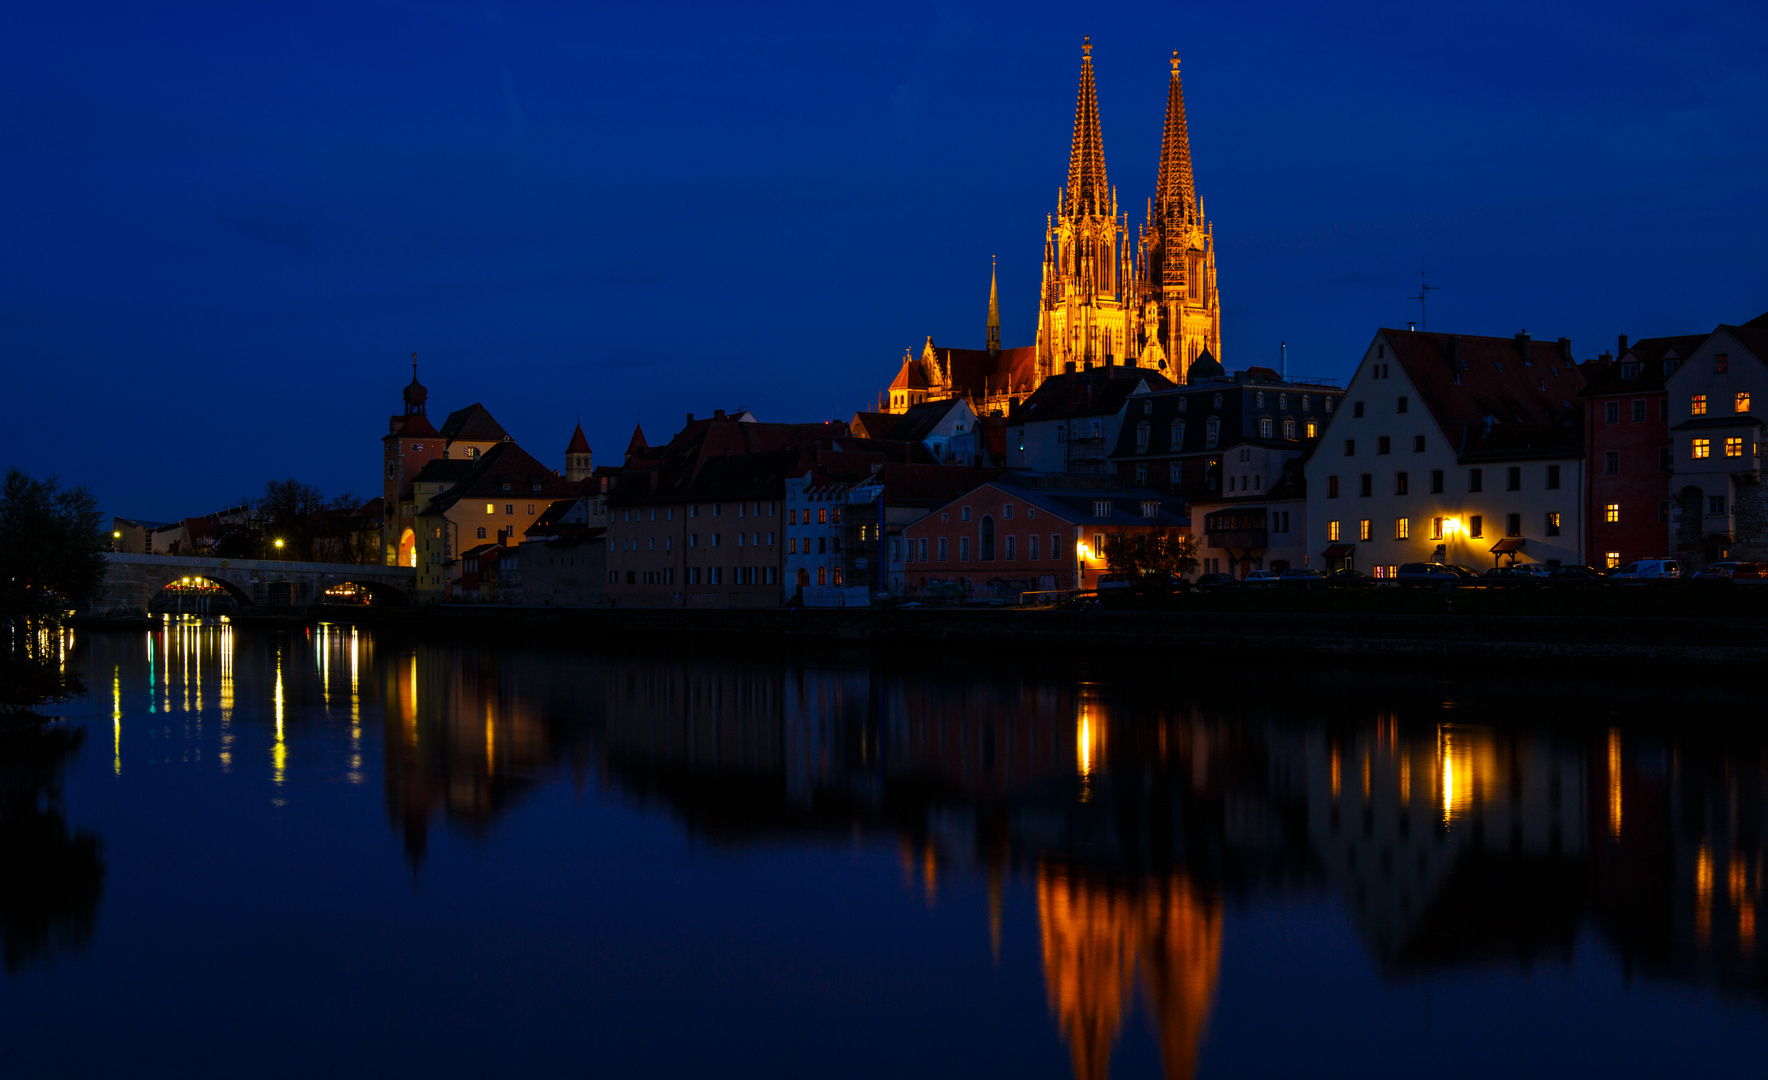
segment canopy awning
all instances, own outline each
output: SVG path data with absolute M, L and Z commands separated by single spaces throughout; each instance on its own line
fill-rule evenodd
M 1322 552 L 1322 557 L 1328 559 L 1343 558 L 1352 554 L 1355 550 L 1355 545 L 1346 543 L 1332 544 Z
M 1490 549 L 1491 553 L 1496 554 L 1514 553 L 1523 550 L 1526 542 L 1524 538 L 1507 538 L 1501 540 Z

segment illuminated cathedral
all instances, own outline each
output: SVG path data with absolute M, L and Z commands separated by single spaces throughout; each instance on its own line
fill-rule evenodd
M 978 413 L 1006 412 L 1053 374 L 1112 364 L 1149 367 L 1182 384 L 1190 365 L 1206 354 L 1221 360 L 1220 317 L 1213 232 L 1196 193 L 1177 54 L 1172 58 L 1162 147 L 1154 196 L 1148 202 L 1144 224 L 1136 232 L 1108 181 L 1089 38 L 1083 56 L 1067 181 L 1046 224 L 1036 345 L 1016 348 L 1001 347 L 997 286 L 992 275 L 985 349 L 938 348 L 929 336 L 920 356 L 907 355 L 886 394 L 885 411 L 900 413 L 922 402 L 964 397 Z

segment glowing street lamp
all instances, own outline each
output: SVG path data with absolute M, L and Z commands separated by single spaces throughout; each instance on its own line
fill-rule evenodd
M 1461 523 L 1458 518 L 1450 517 L 1444 519 L 1443 526 L 1444 535 L 1448 538 L 1454 538 L 1461 530 Z

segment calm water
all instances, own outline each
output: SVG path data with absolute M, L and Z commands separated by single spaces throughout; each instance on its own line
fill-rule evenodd
M 5 764 L 0 824 L 0 1073 L 9 1076 L 591 1075 L 596 1076 L 1635 1076 L 1756 1071 L 1768 1052 L 1768 968 L 1760 939 L 1768 768 L 1760 691 L 1721 684 L 1222 668 L 1083 667 L 907 655 L 747 654 L 699 646 L 608 651 L 407 641 L 328 627 L 282 633 L 173 626 L 163 631 L 82 635 L 74 652 L 92 693 L 66 710 L 86 738 L 71 754 L 45 746 Z

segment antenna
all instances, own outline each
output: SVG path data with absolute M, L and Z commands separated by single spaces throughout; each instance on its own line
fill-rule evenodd
M 1428 283 L 1427 276 L 1431 271 L 1421 269 L 1421 293 L 1409 299 L 1420 301 L 1421 309 L 1420 328 L 1428 330 L 1427 315 L 1427 301 L 1428 291 L 1437 291 L 1440 287 Z

